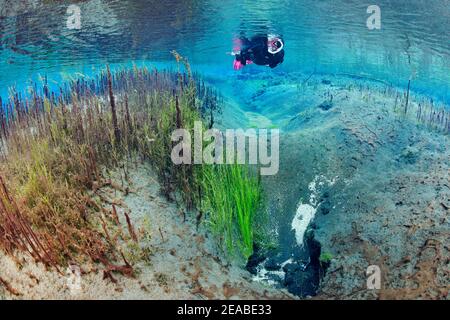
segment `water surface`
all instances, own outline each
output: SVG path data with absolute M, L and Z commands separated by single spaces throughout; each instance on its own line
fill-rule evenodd
M 134 61 L 159 62 L 173 61 L 169 51 L 175 49 L 190 59 L 193 66 L 218 77 L 230 74 L 232 57 L 226 54 L 231 50 L 233 38 L 239 35 L 251 36 L 258 33 L 277 33 L 283 35 L 286 43 L 286 62 L 275 72 L 294 71 L 349 74 L 379 79 L 402 87 L 406 86 L 409 78 L 413 79 L 413 89 L 446 101 L 450 100 L 449 86 L 450 80 L 450 5 L 448 0 L 377 1 L 382 13 L 382 29 L 369 31 L 366 26 L 368 2 L 356 0 L 315 1 L 299 0 L 224 1 L 208 0 L 174 1 L 153 1 L 101 0 L 75 1 L 81 10 L 82 26 L 80 30 L 69 30 L 66 24 L 69 1 L 16 1 L 2 0 L 0 4 L 0 82 L 3 96 L 7 86 L 20 86 L 26 79 L 36 79 L 38 74 L 49 74 L 51 79 L 59 82 L 61 74 L 90 74 L 106 63 L 120 63 L 129 64 Z

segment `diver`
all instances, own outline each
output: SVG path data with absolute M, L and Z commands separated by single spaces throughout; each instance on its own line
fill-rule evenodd
M 234 70 L 240 70 L 246 65 L 254 63 L 257 65 L 268 66 L 273 69 L 284 61 L 284 44 L 281 37 L 274 35 L 259 35 L 248 39 L 244 37 L 236 40 L 234 50 L 232 54 L 235 58 L 233 65 Z

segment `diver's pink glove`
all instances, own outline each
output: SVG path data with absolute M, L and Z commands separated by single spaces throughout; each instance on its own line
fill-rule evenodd
M 234 60 L 233 66 L 234 70 L 239 70 L 243 68 L 244 68 L 245 65 L 243 64 L 238 60 Z M 246 63 L 246 65 L 252 64 L 254 62 L 250 60 L 247 60 Z
M 234 60 L 233 65 L 234 70 L 236 70 L 236 71 L 241 69 L 245 66 L 238 60 Z

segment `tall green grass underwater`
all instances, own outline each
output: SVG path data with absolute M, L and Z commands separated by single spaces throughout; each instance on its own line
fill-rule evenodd
M 153 70 L 138 67 L 111 72 L 109 67 L 94 79 L 79 79 L 62 85 L 59 92 L 51 92 L 45 81 L 41 89 L 35 84 L 28 96 L 23 97 L 12 89 L 10 98 L 5 104 L 0 100 L 1 147 L 0 182 L 0 248 L 20 263 L 20 253 L 28 254 L 36 261 L 58 270 L 70 264 L 102 263 L 106 277 L 114 281 L 113 272 L 133 276 L 133 263 L 127 251 L 130 243 L 140 244 L 140 237 L 130 220 L 129 213 L 124 212 L 124 217 L 118 217 L 117 204 L 98 191 L 105 186 L 125 192 L 125 181 L 121 185 L 113 184 L 108 173 L 113 170 L 121 171 L 126 180 L 130 170 L 139 162 L 148 162 L 157 172 L 161 186 L 161 192 L 169 199 L 184 205 L 188 213 L 197 214 L 197 221 L 205 225 L 217 241 L 218 247 L 230 258 L 240 257 L 247 258 L 252 254 L 255 231 L 255 220 L 261 208 L 262 192 L 259 177 L 244 165 L 174 165 L 170 158 L 172 146 L 171 133 L 178 128 L 193 130 L 194 122 L 199 120 L 209 127 L 213 124 L 213 112 L 219 109 L 222 98 L 191 72 L 187 60 L 174 53 L 181 69 L 184 65 L 185 71 Z M 125 220 L 127 232 L 121 227 Z
M 240 253 L 244 258 L 248 258 L 253 252 L 255 216 L 260 208 L 261 210 L 262 191 L 260 181 L 256 174 L 252 173 L 248 167 L 242 165 L 235 164 L 231 165 L 207 165 L 202 168 L 202 179 L 201 184 L 204 190 L 203 209 L 209 213 L 208 223 L 214 235 L 220 240 L 227 252 L 233 255 Z

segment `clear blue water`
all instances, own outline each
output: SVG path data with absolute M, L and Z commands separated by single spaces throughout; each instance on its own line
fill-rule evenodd
M 250 35 L 270 32 L 282 34 L 286 43 L 286 56 L 284 64 L 272 72 L 282 73 L 291 71 L 350 74 L 379 79 L 404 88 L 409 78 L 413 79 L 412 89 L 448 103 L 450 99 L 450 4 L 448 0 L 414 0 L 376 0 L 382 11 L 382 29 L 370 31 L 366 26 L 367 15 L 366 8 L 373 3 L 357 0 L 323 0 L 233 1 L 229 0 L 155 1 L 98 0 L 76 1 L 81 10 L 82 26 L 80 30 L 69 30 L 66 25 L 68 16 L 66 11 L 70 1 L 15 1 L 1 0 L 0 8 L 0 94 L 5 97 L 8 86 L 23 88 L 27 81 L 47 74 L 51 83 L 57 83 L 77 73 L 89 75 L 107 63 L 131 64 L 132 63 L 163 64 L 173 61 L 169 51 L 175 49 L 188 58 L 195 68 L 214 77 L 236 76 L 231 67 L 233 58 L 225 53 L 231 51 L 233 38 L 240 34 Z M 247 71 L 261 71 L 256 67 L 249 67 Z
M 252 111 L 245 96 L 250 90 L 230 90 L 229 84 L 247 85 L 243 79 L 250 74 L 265 76 L 269 73 L 282 80 L 292 74 L 308 75 L 314 73 L 350 76 L 350 82 L 360 78 L 375 80 L 405 89 L 411 78 L 411 90 L 450 105 L 450 0 L 376 0 L 381 9 L 381 30 L 369 30 L 366 25 L 367 7 L 374 3 L 358 0 L 182 0 L 149 1 L 137 0 L 101 0 L 71 1 L 33 0 L 26 1 L 0 0 L 0 96 L 7 97 L 10 86 L 24 92 L 31 81 L 40 81 L 46 76 L 50 86 L 56 87 L 66 80 L 96 74 L 108 64 L 114 67 L 137 65 L 164 67 L 175 65 L 170 50 L 176 50 L 189 60 L 193 68 L 213 82 L 219 91 L 240 92 L 241 97 L 234 97 L 246 111 Z M 230 53 L 235 37 L 270 33 L 281 34 L 285 42 L 285 62 L 274 69 L 250 65 L 243 71 L 234 71 L 232 67 L 233 58 Z M 283 190 L 287 190 L 284 211 L 276 212 L 275 219 L 280 222 L 280 243 L 284 244 L 283 260 L 297 246 L 291 231 L 291 222 L 300 190 L 300 182 L 294 181 L 302 171 L 297 168 L 296 177 L 287 169 L 279 180 L 286 179 Z M 74 1 L 81 9 L 81 30 L 67 29 L 67 8 Z M 289 160 L 301 156 L 287 152 Z M 289 93 L 281 96 L 288 100 L 295 99 Z M 287 114 L 295 109 L 282 110 Z

